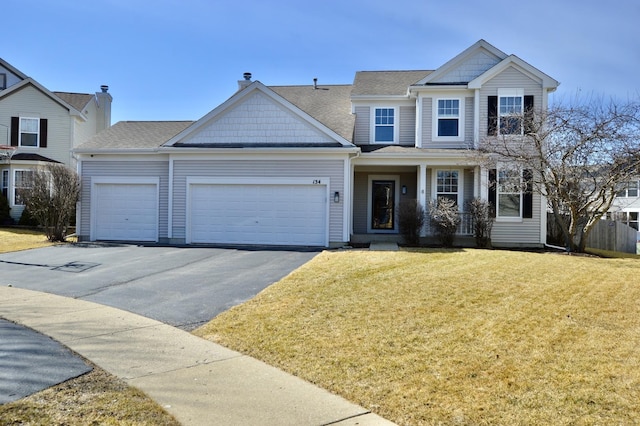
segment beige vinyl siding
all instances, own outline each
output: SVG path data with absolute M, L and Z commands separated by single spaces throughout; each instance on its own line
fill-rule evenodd
M 415 146 L 415 137 L 416 115 L 416 106 L 400 106 L 399 111 L 399 144 L 404 145 Z
M 474 97 L 465 97 L 465 120 L 464 127 L 465 135 L 464 146 L 460 148 L 465 148 L 473 147 L 474 143 Z
M 474 196 L 474 173 L 473 169 L 463 169 L 463 188 L 464 192 L 462 197 L 463 201 L 462 211 L 469 211 L 469 203 L 473 200 Z
M 530 247 L 540 245 L 544 242 L 540 241 L 541 211 L 540 207 L 541 199 L 539 194 L 533 193 L 533 217 L 529 219 L 523 219 L 517 222 L 505 222 L 497 220 L 494 224 L 491 235 L 492 243 L 497 246 L 505 246 Z
M 464 116 L 465 114 L 464 131 L 464 141 L 455 142 L 445 141 L 433 141 L 433 99 L 430 97 L 423 99 L 422 122 L 422 148 L 447 149 L 467 149 L 469 146 L 473 146 L 473 131 L 474 109 L 474 97 L 465 97 L 464 103 L 465 107 Z
M 359 106 L 355 107 L 355 111 L 356 117 L 355 122 L 355 126 L 354 143 L 357 145 L 368 145 L 370 142 L 370 107 L 366 106 Z
M 427 97 L 422 100 L 422 115 L 420 118 L 422 121 L 422 132 L 421 136 L 422 142 L 422 148 L 433 148 L 432 136 L 433 118 L 432 119 L 433 109 L 433 98 Z
M 160 239 L 166 239 L 168 235 L 168 198 L 169 164 L 168 160 L 160 160 L 154 161 L 152 159 L 144 161 L 82 161 L 81 201 L 80 224 L 81 239 L 85 240 L 89 240 L 90 224 L 91 200 L 91 177 L 116 177 L 120 178 L 129 177 L 160 177 L 159 196 L 159 218 L 158 235 Z
M 173 211 L 173 239 L 184 240 L 186 236 L 186 214 L 187 204 L 186 199 L 187 183 L 187 177 L 221 177 L 230 178 L 265 177 L 330 177 L 329 195 L 339 191 L 341 195 L 341 203 L 336 203 L 329 199 L 329 242 L 343 242 L 343 203 L 347 201 L 344 195 L 344 160 L 291 160 L 265 159 L 264 161 L 248 160 L 175 160 L 174 165 Z
M 514 68 L 508 68 L 500 74 L 487 82 L 483 86 L 480 90 L 480 111 L 479 136 L 481 140 L 487 136 L 488 108 L 488 96 L 497 96 L 499 88 L 523 88 L 525 96 L 534 95 L 534 108 L 541 108 L 543 92 L 540 82 L 532 79 L 521 72 Z
M 48 129 L 47 148 L 20 148 L 15 152 L 33 153 L 70 165 L 70 153 L 72 136 L 72 119 L 68 110 L 32 86 L 26 86 L 16 92 L 11 94 L 0 101 L 0 125 L 7 127 L 6 140 L 4 133 L 0 131 L 0 144 L 10 144 L 11 124 L 11 117 L 16 116 L 30 117 L 47 119 Z

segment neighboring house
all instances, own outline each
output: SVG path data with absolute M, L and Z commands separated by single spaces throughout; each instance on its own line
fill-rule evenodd
M 607 216 L 609 218 L 622 222 L 638 231 L 639 229 L 640 207 L 640 179 L 635 179 L 628 182 L 623 189 L 619 191 Z
M 95 94 L 52 92 L 5 61 L 0 58 L 0 184 L 11 208 L 11 215 L 15 220 L 19 219 L 24 208 L 19 189 L 28 187 L 32 171 L 49 163 L 61 163 L 75 169 L 76 163 L 71 150 L 110 126 L 112 99 L 107 86 L 102 86 L 101 91 Z
M 458 233 L 462 237 L 472 234 L 466 212 L 467 202 L 477 196 L 494 202 L 497 212 L 491 241 L 497 246 L 542 246 L 546 238 L 546 202 L 539 195 L 513 190 L 528 174 L 502 164 L 486 169 L 469 154 L 484 138 L 523 132 L 523 116 L 527 108 L 547 108 L 548 96 L 560 83 L 512 54 L 507 55 L 482 39 L 436 70 L 356 72 L 353 84 L 293 86 L 266 87 L 247 73 L 233 96 L 196 122 L 120 122 L 74 150 L 79 159 L 83 187 L 76 231 L 82 240 L 146 241 L 179 244 L 250 244 L 332 246 L 386 239 L 399 239 L 396 210 L 402 200 L 416 199 L 423 204 L 440 196 L 455 200 L 464 219 Z M 422 236 L 431 236 L 427 226 Z

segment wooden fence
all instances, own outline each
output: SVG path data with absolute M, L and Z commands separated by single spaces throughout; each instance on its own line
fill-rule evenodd
M 588 236 L 586 246 L 592 248 L 636 254 L 639 240 L 639 234 L 635 229 L 621 222 L 608 220 L 600 220 L 592 230 Z M 548 243 L 563 246 L 564 244 L 559 237 L 560 233 L 552 214 L 548 214 Z

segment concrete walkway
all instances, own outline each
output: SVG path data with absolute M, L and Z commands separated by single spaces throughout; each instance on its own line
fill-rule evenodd
M 184 425 L 208 425 L 213 424 L 236 425 L 391 425 L 394 424 L 362 408 L 311 384 L 251 358 L 157 321 L 124 311 L 90 302 L 39 292 L 9 287 L 0 287 L 0 317 L 29 327 L 53 338 L 112 374 L 143 391 L 173 415 Z

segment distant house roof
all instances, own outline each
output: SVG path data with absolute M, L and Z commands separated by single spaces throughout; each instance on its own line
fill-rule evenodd
M 351 108 L 350 97 L 352 89 L 352 85 L 306 85 L 302 86 L 269 86 L 267 87 L 297 107 L 347 140 L 352 142 L 355 121 L 355 117 L 351 112 Z
M 76 109 L 82 112 L 88 103 L 95 98 L 93 94 L 76 93 L 60 92 L 52 92 L 57 96 Z
M 352 96 L 402 96 L 407 94 L 408 87 L 423 79 L 433 71 L 425 70 L 417 70 L 415 71 L 360 71 L 356 73 L 353 85 Z
M 117 123 L 93 137 L 90 140 L 76 148 L 77 151 L 90 150 L 117 150 L 155 148 L 158 147 L 191 125 L 194 121 L 122 121 Z

